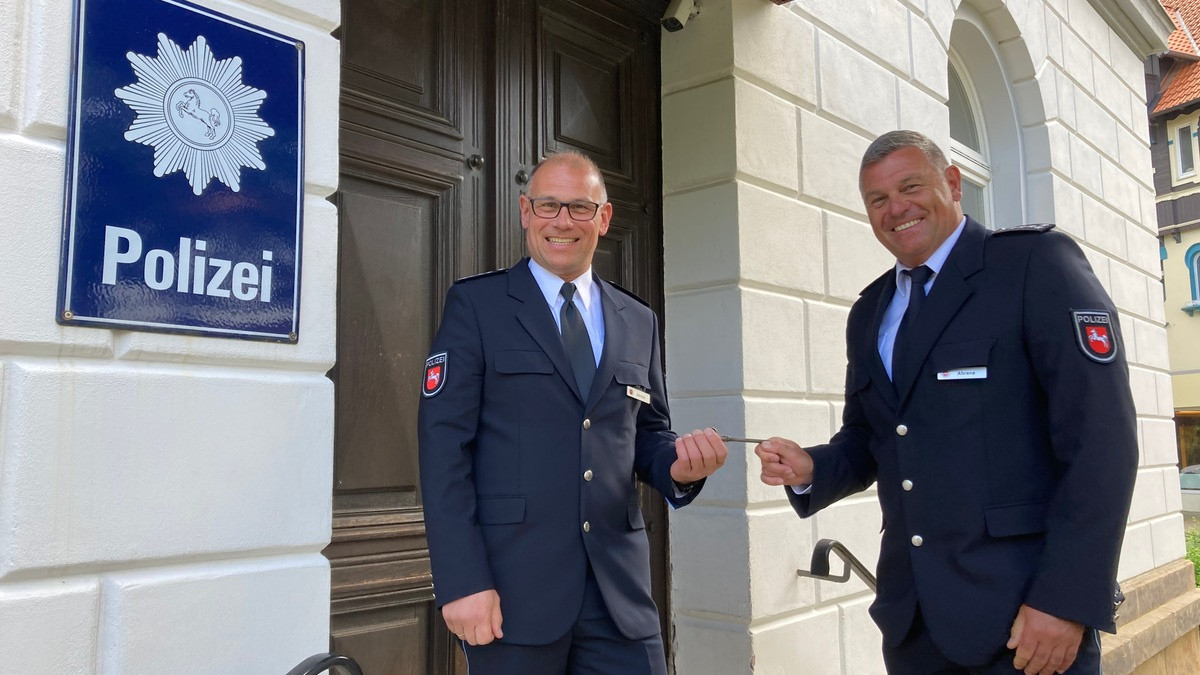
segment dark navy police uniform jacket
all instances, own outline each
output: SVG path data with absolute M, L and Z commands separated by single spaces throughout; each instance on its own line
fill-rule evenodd
M 1000 655 L 1020 604 L 1111 633 L 1114 629 L 1112 601 L 1120 544 L 1124 532 L 1138 458 L 1135 415 L 1115 307 L 1092 272 L 1080 248 L 1066 235 L 1041 229 L 992 233 L 970 219 L 933 285 L 910 337 L 910 355 L 920 362 L 908 381 L 890 382 L 876 348 L 881 319 L 895 291 L 895 272 L 891 269 L 864 290 L 848 318 L 846 397 L 842 428 L 828 444 L 809 449 L 814 459 L 813 485 L 808 495 L 787 494 L 802 517 L 877 482 L 884 524 L 878 571 L 878 595 L 870 611 L 888 644 L 896 646 L 907 634 L 918 604 L 933 643 L 949 658 L 964 665 L 983 664 Z
M 544 645 L 564 636 L 580 613 L 588 564 L 593 570 L 610 615 L 625 638 L 642 639 L 659 633 L 659 617 L 651 595 L 648 539 L 638 501 L 637 480 L 653 486 L 678 507 L 690 503 L 703 483 L 698 483 L 677 500 L 669 469 L 676 458 L 660 359 L 658 321 L 642 302 L 598 278 L 606 332 L 603 350 L 591 392 L 579 392 L 552 313 L 524 259 L 513 268 L 460 281 L 448 291 L 442 322 L 431 349 L 419 417 L 421 487 L 438 605 L 494 587 L 500 598 L 505 643 Z

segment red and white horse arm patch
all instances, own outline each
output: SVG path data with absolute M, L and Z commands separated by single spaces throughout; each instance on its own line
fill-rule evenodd
M 446 382 L 447 364 L 447 352 L 440 352 L 429 357 L 426 361 L 422 389 L 423 396 L 432 397 L 438 394 L 443 388 Z
M 1078 345 L 1085 356 L 1099 363 L 1111 363 L 1117 356 L 1117 347 L 1111 314 L 1105 310 L 1081 310 L 1072 312 L 1072 321 Z

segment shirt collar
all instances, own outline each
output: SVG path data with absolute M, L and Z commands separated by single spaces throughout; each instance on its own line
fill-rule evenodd
M 965 215 L 956 228 L 946 240 L 941 244 L 924 264 L 932 270 L 934 274 L 931 280 L 935 278 L 945 264 L 950 253 L 965 227 L 966 217 Z M 908 289 L 907 285 L 902 283 L 903 271 L 912 269 L 897 261 L 895 265 L 896 283 L 898 288 Z
M 561 298 L 560 291 L 564 281 L 559 277 L 541 267 L 536 261 L 529 258 L 529 268 L 548 304 L 552 308 L 557 307 L 558 303 Z M 576 294 L 582 303 L 585 310 L 590 311 L 594 300 L 595 284 L 590 266 L 581 276 L 571 281 L 576 285 Z

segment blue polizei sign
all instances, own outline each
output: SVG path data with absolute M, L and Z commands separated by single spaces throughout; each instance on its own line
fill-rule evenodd
M 303 42 L 179 0 L 76 0 L 75 44 L 64 217 L 64 232 L 57 321 L 64 324 L 293 342 L 298 339 L 303 181 Z

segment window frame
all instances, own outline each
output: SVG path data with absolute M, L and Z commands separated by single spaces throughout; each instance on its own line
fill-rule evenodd
M 950 161 L 959 168 L 963 178 L 980 187 L 984 213 L 970 215 L 989 229 L 997 228 L 993 192 L 993 172 L 989 157 L 989 135 L 981 101 L 967 66 L 952 47 L 948 52 L 947 67 L 947 77 L 952 71 L 961 86 L 968 115 L 973 122 L 980 147 L 978 151 L 956 139 L 950 138 Z
M 1169 154 L 1170 158 L 1172 182 L 1173 186 L 1186 183 L 1193 183 L 1200 182 L 1200 176 L 1196 169 L 1197 160 L 1200 159 L 1200 140 L 1198 136 L 1200 125 L 1200 118 L 1196 115 L 1187 115 L 1172 120 L 1167 124 Z M 1188 148 L 1191 154 L 1192 166 L 1191 171 L 1183 172 L 1180 133 L 1184 128 L 1188 128 Z
M 1013 65 L 1020 71 L 1023 63 L 1012 64 L 999 42 L 989 20 L 971 3 L 964 2 L 958 6 L 951 31 L 947 54 L 947 73 L 952 65 L 972 110 L 981 147 L 986 147 L 984 166 L 990 168 L 990 176 L 963 172 L 977 184 L 986 176 L 988 194 L 984 196 L 988 221 L 984 223 L 988 228 L 997 229 L 1033 222 L 1051 222 L 1054 204 L 1046 201 L 1029 170 L 1025 146 L 1027 133 L 1036 137 L 1045 132 L 1037 119 L 1022 126 L 1021 111 L 1013 84 L 1017 79 L 1008 70 Z M 978 159 L 978 153 L 956 152 L 956 143 L 950 140 L 946 152 L 959 168 L 978 170 L 979 165 L 967 160 Z M 1036 204 L 1039 208 L 1039 215 L 1031 215 L 1029 210 Z
M 1178 175 L 1181 177 L 1189 177 L 1195 175 L 1195 143 L 1191 141 L 1194 138 L 1192 125 L 1186 124 L 1177 128 L 1176 133 L 1176 154 L 1178 166 Z M 1185 169 L 1183 165 L 1184 153 L 1182 150 L 1186 147 L 1188 151 L 1187 153 L 1190 164 L 1190 168 Z M 1185 144 L 1181 142 L 1185 136 L 1189 142 Z
M 1183 259 L 1189 274 L 1189 287 L 1191 295 L 1191 301 L 1181 309 L 1188 312 L 1190 317 L 1195 311 L 1200 310 L 1200 242 L 1190 246 L 1184 254 Z

